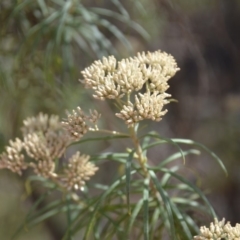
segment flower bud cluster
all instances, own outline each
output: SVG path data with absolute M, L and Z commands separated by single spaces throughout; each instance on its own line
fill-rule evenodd
M 29 156 L 37 161 L 53 161 L 58 158 L 62 156 L 70 142 L 70 138 L 67 133 L 62 127 L 61 123 L 59 120 L 58 116 L 53 115 L 49 116 L 46 114 L 40 113 L 37 117 L 27 118 L 23 123 L 24 125 L 22 129 L 24 142 L 24 147 L 28 155 Z
M 234 227 L 230 225 L 230 221 L 225 224 L 225 219 L 221 220 L 223 221 L 219 221 L 216 219 L 214 219 L 214 224 L 213 222 L 211 223 L 209 228 L 208 228 L 204 226 L 200 228 L 200 235 L 194 237 L 194 240 L 219 240 L 223 239 L 230 240 L 240 240 L 240 224 L 236 224 L 236 226 Z
M 85 181 L 90 179 L 91 176 L 95 174 L 95 172 L 99 169 L 95 165 L 90 162 L 89 161 L 89 156 L 87 155 L 80 155 L 80 152 L 76 152 L 69 160 L 68 162 L 69 162 L 67 167 L 64 171 L 64 177 L 62 177 L 63 184 L 65 188 L 69 190 L 73 189 L 77 190 L 84 186 L 85 185 Z
M 118 100 L 126 95 L 127 97 L 127 102 L 122 101 L 122 109 L 115 115 L 124 120 L 127 125 L 131 126 L 135 123 L 145 119 L 151 119 L 155 121 L 160 121 L 162 117 L 167 111 L 162 109 L 169 101 L 165 99 L 171 95 L 164 93 L 169 88 L 168 81 L 179 69 L 174 58 L 169 54 L 159 51 L 151 53 L 149 52 L 138 53 L 137 57 L 124 59 L 118 62 L 113 56 L 105 57 L 101 60 L 96 61 L 82 72 L 84 79 L 80 81 L 85 85 L 86 88 L 92 88 L 95 92 L 93 96 L 98 99 L 102 100 L 109 99 L 114 99 Z M 134 93 L 134 98 L 135 102 L 131 102 L 131 93 L 140 91 L 142 89 L 146 89 L 146 93 Z
M 78 188 L 75 186 L 83 186 L 86 180 L 96 172 L 97 168 L 92 163 L 88 162 L 89 156 L 82 156 L 78 153 L 68 161 L 69 163 L 65 170 L 63 169 L 60 174 L 58 172 L 56 168 L 56 162 L 64 153 L 69 145 L 73 142 L 78 140 L 87 132 L 88 128 L 86 121 L 87 120 L 95 125 L 100 116 L 96 111 L 90 111 L 90 116 L 85 116 L 81 109 L 79 107 L 76 112 L 74 109 L 73 114 L 69 114 L 67 119 L 61 123 L 58 116 L 53 115 L 49 116 L 41 113 L 35 117 L 28 118 L 24 120 L 22 129 L 23 136 L 23 140 L 17 139 L 15 141 L 11 141 L 5 152 L 0 155 L 0 169 L 8 169 L 21 175 L 23 170 L 28 168 L 32 168 L 35 174 L 46 178 L 50 178 L 69 190 Z M 27 156 L 31 158 L 30 162 L 25 158 L 23 152 L 25 152 Z
M 77 107 L 77 110 L 73 110 L 72 113 L 67 112 L 67 119 L 65 119 L 62 121 L 62 125 L 69 135 L 72 141 L 77 141 L 81 139 L 84 134 L 88 131 L 89 127 L 86 122 L 87 121 L 92 122 L 90 123 L 96 124 L 101 115 L 95 110 L 93 111 L 90 110 L 90 115 L 88 116 L 84 114 L 80 107 Z
M 24 161 L 24 156 L 21 152 L 23 148 L 23 142 L 19 139 L 18 138 L 14 141 L 10 140 L 9 145 L 11 145 L 6 147 L 6 151 L 1 154 L 0 157 L 0 169 L 7 169 L 12 170 L 10 171 L 20 174 L 18 175 L 22 175 L 22 170 L 25 170 L 28 166 Z

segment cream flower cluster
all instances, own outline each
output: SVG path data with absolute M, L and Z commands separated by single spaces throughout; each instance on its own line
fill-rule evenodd
M 62 179 L 64 185 L 66 189 L 70 190 L 73 189 L 77 190 L 84 186 L 85 185 L 85 181 L 90 179 L 91 176 L 95 174 L 95 172 L 99 169 L 93 163 L 89 162 L 89 156 L 87 155 L 80 155 L 80 152 L 76 152 L 69 160 L 68 162 L 69 162 L 67 167 L 64 172 L 65 173 L 63 178 Z
M 24 159 L 24 155 L 21 153 L 23 148 L 23 144 L 21 140 L 17 138 L 15 141 L 10 140 L 9 144 L 10 145 L 6 147 L 6 151 L 1 154 L 0 157 L 0 169 L 7 169 L 12 170 L 10 171 L 20 174 L 18 175 L 22 175 L 22 170 L 26 169 L 29 166 L 25 163 Z
M 208 228 L 204 226 L 200 228 L 200 235 L 194 237 L 194 240 L 223 240 L 221 239 L 230 240 L 240 240 L 240 224 L 236 224 L 236 226 L 234 227 L 230 225 L 230 221 L 225 224 L 225 219 L 221 220 L 223 221 L 219 221 L 216 219 L 213 220 L 215 221 L 211 223 L 209 228 Z
M 94 97 L 101 100 L 110 99 L 116 99 L 117 101 L 122 102 L 120 112 L 115 115 L 124 120 L 127 125 L 131 126 L 135 123 L 145 119 L 151 119 L 155 121 L 160 121 L 162 116 L 166 114 L 167 110 L 162 111 L 162 107 L 169 102 L 166 98 L 170 97 L 170 95 L 164 92 L 169 88 L 168 81 L 179 69 L 174 58 L 169 54 L 159 51 L 151 53 L 149 52 L 138 53 L 137 57 L 117 61 L 113 56 L 105 57 L 101 60 L 96 61 L 82 72 L 84 79 L 80 81 L 84 84 L 86 88 L 92 88 L 94 91 Z M 131 99 L 131 93 L 141 91 L 140 93 L 135 93 L 132 101 Z M 123 96 L 127 96 L 127 101 L 123 101 Z M 145 93 L 141 90 L 145 90 Z
M 88 131 L 89 127 L 87 124 L 87 120 L 95 125 L 96 125 L 97 122 L 101 115 L 95 110 L 93 111 L 90 110 L 90 115 L 88 116 L 84 114 L 80 107 L 77 107 L 77 110 L 72 110 L 72 113 L 67 112 L 67 119 L 65 119 L 62 121 L 62 125 L 63 127 L 68 133 L 70 137 L 73 141 L 77 141 L 81 139 L 84 134 Z
M 24 126 L 22 128 L 24 143 L 24 147 L 28 155 L 32 158 L 38 161 L 53 161 L 57 158 L 61 157 L 65 151 L 70 142 L 70 138 L 63 129 L 60 121 L 59 120 L 58 116 L 53 115 L 49 116 L 46 114 L 41 113 L 36 117 L 28 118 L 23 122 Z
M 85 120 L 87 120 L 95 124 L 100 116 L 96 111 L 90 112 L 89 116 L 85 115 L 79 107 L 77 111 L 73 110 L 73 114 L 69 114 L 67 119 L 61 123 L 58 116 L 53 115 L 49 116 L 46 114 L 41 113 L 35 117 L 28 118 L 24 120 L 22 129 L 23 136 L 23 140 L 17 139 L 14 141 L 10 141 L 9 146 L 7 146 L 5 151 L 0 156 L 0 169 L 8 169 L 22 176 L 22 171 L 28 168 L 33 168 L 34 173 L 45 178 L 51 178 L 70 190 L 77 187 L 75 186 L 82 186 L 89 177 L 94 174 L 97 169 L 92 163 L 88 162 L 89 157 L 85 156 L 81 156 L 78 152 L 74 158 L 69 159 L 69 163 L 66 168 L 68 170 L 64 170 L 59 174 L 56 170 L 56 161 L 63 155 L 67 148 L 71 143 L 80 139 L 88 130 L 88 126 Z M 31 160 L 32 161 L 27 161 L 24 156 L 24 151 Z M 72 180 L 72 176 L 74 176 L 74 181 Z M 79 172 L 79 176 L 75 175 Z M 86 159 L 83 162 L 82 159 Z M 69 184 L 73 182 L 75 184 Z

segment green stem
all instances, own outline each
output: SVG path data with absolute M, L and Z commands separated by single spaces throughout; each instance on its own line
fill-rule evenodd
M 144 172 L 147 172 L 147 170 L 145 166 L 146 161 L 147 163 L 147 159 L 143 154 L 143 152 L 141 146 L 139 142 L 139 140 L 135 132 L 135 130 L 134 126 L 132 127 L 130 127 L 130 136 L 133 142 L 136 152 L 138 156 L 138 159 L 139 163 L 141 166 Z
M 131 126 L 133 127 L 130 127 L 130 136 L 132 140 L 138 157 L 137 158 L 144 175 L 144 177 L 150 179 L 150 177 L 147 167 L 146 169 L 147 157 L 145 156 L 144 155 L 135 130 L 135 126 Z M 154 196 L 158 201 L 160 204 L 162 201 L 161 197 L 157 190 L 152 181 L 150 182 L 150 186 L 154 195 Z

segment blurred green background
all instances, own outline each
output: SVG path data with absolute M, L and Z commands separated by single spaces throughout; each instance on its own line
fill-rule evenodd
M 107 128 L 114 129 L 114 122 L 110 107 L 106 103 L 93 100 L 90 93 L 85 90 L 77 80 L 81 78 L 80 71 L 94 60 L 112 54 L 119 58 L 132 56 L 139 51 L 154 51 L 160 49 L 174 55 L 181 70 L 170 82 L 169 92 L 179 102 L 168 105 L 169 111 L 163 121 L 150 125 L 166 137 L 190 138 L 204 144 L 219 155 L 230 173 L 227 178 L 217 165 L 204 154 L 200 158 L 187 160 L 187 166 L 200 174 L 202 179 L 201 188 L 208 190 L 208 196 L 220 218 L 224 217 L 233 224 L 240 223 L 240 67 L 240 0 L 206 0 L 121 0 L 87 0 L 83 1 L 77 0 L 68 1 L 58 0 L 0 0 L 0 148 L 2 152 L 9 140 L 19 136 L 21 124 L 24 118 L 41 112 L 63 115 L 65 110 L 81 105 L 84 109 L 93 108 L 107 113 L 103 123 Z M 8 239 L 23 221 L 35 197 L 26 197 L 23 179 L 7 171 L 0 171 L 0 239 Z M 64 222 L 54 219 L 22 234 L 18 239 L 40 239 L 59 240 Z M 110 147 L 103 144 L 99 149 Z M 156 150 L 155 154 L 162 154 Z

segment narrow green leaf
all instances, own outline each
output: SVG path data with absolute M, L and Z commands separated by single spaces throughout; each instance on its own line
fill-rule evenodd
M 128 135 L 108 135 L 110 136 L 95 137 L 83 139 L 72 144 L 71 145 L 81 144 L 86 142 L 93 141 L 104 141 L 116 139 L 126 138 L 130 138 L 129 137 Z
M 144 240 L 149 240 L 149 187 L 150 189 L 149 184 L 149 178 L 146 178 L 144 181 L 143 199 L 144 201 L 144 217 L 143 221 L 144 225 Z
M 102 48 L 100 48 L 99 44 L 96 38 L 92 36 L 94 35 L 94 33 L 93 31 L 92 24 L 86 24 L 86 23 L 80 28 L 82 29 L 81 32 L 82 36 L 85 38 L 92 50 L 98 58 L 102 58 L 104 54 L 102 54 Z
M 127 230 L 128 236 L 130 236 L 130 233 L 133 225 L 136 220 L 136 218 L 138 215 L 138 214 L 143 206 L 144 202 L 144 199 L 143 198 L 139 200 L 137 204 L 136 204 L 130 217 L 130 222 L 129 222 Z
M 65 204 L 67 208 L 66 214 L 67 218 L 67 235 L 69 239 L 70 240 L 74 239 L 72 238 L 73 236 L 71 230 L 72 220 L 71 215 L 71 211 L 70 207 L 71 205 L 70 196 L 66 196 L 65 203 Z
M 161 186 L 165 187 L 167 184 L 171 176 L 171 174 L 167 173 L 165 173 L 161 179 Z M 179 170 L 179 166 L 175 166 L 170 169 L 172 170 L 170 171 L 175 172 Z
M 68 12 L 69 9 L 72 5 L 71 1 L 66 1 L 63 7 L 61 13 L 59 21 L 60 19 L 60 21 L 57 28 L 56 35 L 56 42 L 57 46 L 60 44 L 63 31 L 64 31 L 65 20 L 67 16 Z
M 192 140 L 186 139 L 172 139 L 172 141 L 176 143 L 180 143 L 189 145 L 193 145 L 197 146 L 201 148 L 211 155 L 218 163 L 226 175 L 227 176 L 228 174 L 226 169 L 221 159 L 213 152 L 205 146 L 203 144 L 196 142 Z
M 118 38 L 120 42 L 122 42 L 125 47 L 130 51 L 132 52 L 133 51 L 132 46 L 129 41 L 122 32 L 122 31 L 119 30 L 115 25 L 111 24 L 108 20 L 104 19 L 98 19 L 98 24 L 99 24 L 104 27 L 108 29 L 111 32 Z
M 26 5 L 30 5 L 34 3 L 34 2 L 30 0 L 26 0 L 20 3 L 16 6 L 14 8 L 12 12 L 9 17 L 9 19 L 10 19 L 20 12 L 26 7 L 28 6 Z M 17 4 L 16 2 L 15 4 Z
M 115 190 L 118 186 L 118 184 L 119 186 L 124 179 L 125 181 L 126 176 L 124 175 L 118 180 L 113 183 L 108 189 L 108 190 L 103 193 L 97 202 L 92 212 L 91 217 L 91 218 L 88 225 L 83 239 L 89 239 L 92 233 L 93 227 L 95 223 L 96 218 L 98 213 L 98 210 L 103 201 L 107 198 L 109 194 Z M 132 171 L 131 174 L 133 174 L 137 171 Z M 75 232 L 73 229 L 73 233 Z
M 76 43 L 78 44 L 79 48 L 83 50 L 84 51 L 89 52 L 89 47 L 86 41 L 80 34 L 80 33 L 72 28 L 71 27 L 72 35 L 72 36 Z
M 89 221 L 89 212 L 91 212 L 95 205 L 98 203 L 99 199 L 100 198 L 91 198 L 88 202 L 84 202 L 85 206 L 86 207 L 82 208 L 80 212 L 73 218 L 71 226 L 70 225 L 73 236 L 78 231 L 80 231 L 80 229 L 85 227 L 89 224 L 88 219 Z M 66 232 L 62 239 L 63 240 L 68 240 L 67 235 L 66 233 L 70 230 L 67 228 Z
M 215 218 L 217 217 L 215 212 L 213 208 L 205 196 L 200 189 L 199 189 L 193 184 L 189 181 L 183 177 L 179 175 L 174 172 L 173 172 L 168 169 L 161 169 L 161 171 L 166 172 L 170 174 L 175 178 L 179 180 L 187 185 L 191 188 L 192 188 L 194 192 L 198 193 L 198 194 L 202 199 L 208 207 L 212 216 Z
M 184 217 L 179 210 L 175 204 L 171 201 L 170 200 L 171 207 L 173 211 L 174 215 L 175 214 L 178 221 L 178 224 L 182 226 L 182 229 L 185 234 L 184 239 L 192 240 L 193 238 L 193 237 L 189 228 L 184 218 Z
M 152 239 L 153 239 L 153 238 L 155 231 L 156 226 L 159 221 L 160 218 L 161 220 L 161 211 L 159 207 L 158 207 L 156 208 L 155 208 L 154 212 L 153 212 L 151 221 L 149 226 L 150 228 L 150 234 L 149 238 Z
M 110 10 L 108 9 L 98 8 L 94 7 L 89 9 L 96 13 L 100 15 L 102 15 L 114 18 L 124 23 L 132 28 L 140 34 L 144 39 L 149 40 L 150 38 L 150 36 L 146 30 L 140 25 L 133 21 L 118 13 Z
M 108 231 L 108 236 L 107 234 L 106 239 L 109 239 L 110 240 L 114 239 L 114 234 L 118 236 L 118 239 L 127 239 L 127 234 L 125 230 L 121 225 L 122 222 L 124 221 L 129 217 L 128 213 L 123 213 L 123 211 L 120 211 L 119 218 L 117 219 L 116 220 L 114 225 L 112 226 L 116 227 L 112 229 L 112 232 L 111 229 Z
M 52 14 L 38 24 L 33 26 L 28 32 L 26 38 L 26 39 L 30 37 L 33 34 L 41 29 L 42 29 L 47 26 L 48 26 L 50 30 L 51 29 L 49 25 L 61 15 L 61 13 L 59 12 L 53 12 Z
M 159 168 L 163 167 L 165 165 L 168 163 L 169 163 L 181 157 L 183 153 L 184 157 L 185 156 L 192 154 L 197 155 L 201 154 L 199 153 L 201 152 L 195 149 L 190 149 L 186 151 L 183 151 L 182 154 L 180 153 L 175 153 L 170 156 L 164 160 L 159 164 L 158 165 Z
M 131 215 L 130 202 L 130 192 L 131 176 L 131 169 L 132 161 L 134 153 L 134 151 L 132 151 L 129 155 L 128 160 L 126 162 L 126 190 L 127 202 L 128 210 L 128 214 Z
M 130 19 L 130 17 L 127 11 L 123 6 L 121 2 L 118 0 L 112 0 L 112 1 L 117 7 L 122 14 L 124 16 L 129 19 Z
M 196 234 L 199 232 L 199 227 L 196 223 L 195 220 L 192 219 L 189 215 L 185 215 L 185 217 L 183 217 L 187 220 L 186 221 L 190 227 L 194 230 Z
M 129 156 L 129 153 L 102 153 L 102 154 L 91 156 L 91 160 L 93 161 L 106 160 L 112 160 L 120 162 L 125 164 Z
M 176 236 L 174 222 L 173 215 L 171 207 L 170 200 L 167 194 L 162 187 L 159 182 L 156 175 L 155 174 L 152 170 L 149 170 L 150 175 L 157 189 L 161 196 L 167 212 L 168 219 L 170 226 L 170 235 L 171 235 L 173 240 L 176 240 Z
M 172 202 L 173 202 L 179 205 L 185 205 L 193 208 L 198 210 L 198 211 L 202 213 L 205 212 L 207 213 L 208 212 L 206 207 L 201 205 L 201 204 L 198 203 L 200 202 L 195 201 L 190 198 L 185 198 L 177 197 L 173 197 L 175 198 L 171 198 Z
M 162 137 L 157 133 L 150 133 L 146 135 L 145 134 L 145 138 L 147 136 L 155 138 L 160 139 L 160 141 L 158 141 L 149 145 L 148 147 L 151 147 L 156 145 L 161 144 L 165 142 L 169 143 L 177 147 L 179 151 L 180 152 L 183 159 L 185 165 L 185 157 L 182 150 L 178 144 L 171 139 Z
M 44 0 L 37 0 L 39 6 L 42 12 L 43 16 L 47 17 L 46 16 L 48 15 L 49 11 L 48 12 L 48 7 L 45 2 Z

